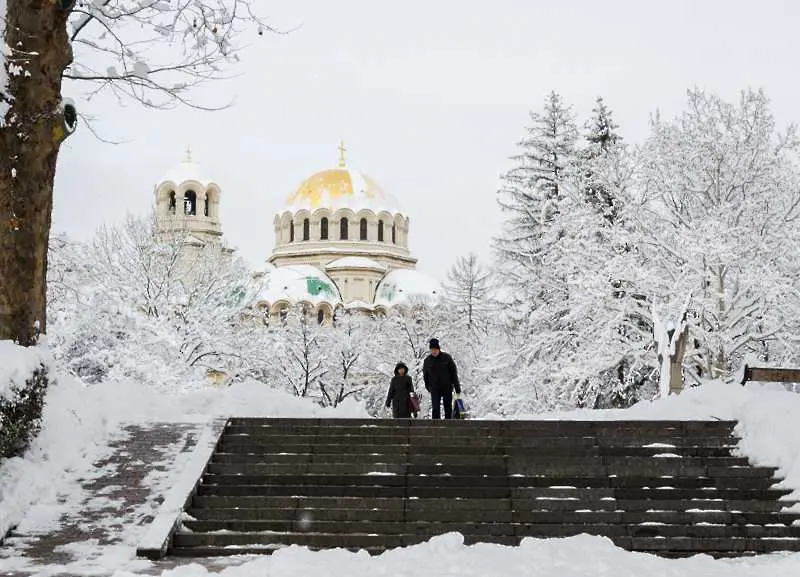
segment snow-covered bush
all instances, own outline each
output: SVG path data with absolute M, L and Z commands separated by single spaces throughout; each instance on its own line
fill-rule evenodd
M 40 428 L 48 381 L 48 364 L 41 347 L 21 347 L 10 341 L 0 341 L 0 458 L 7 458 L 23 451 Z

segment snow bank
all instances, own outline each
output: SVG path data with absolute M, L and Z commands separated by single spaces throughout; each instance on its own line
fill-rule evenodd
M 30 347 L 22 347 L 8 340 L 0 342 L 0 398 L 8 398 L 14 388 L 18 388 L 24 385 L 26 380 L 30 378 L 33 372 L 42 365 L 49 367 L 51 363 L 51 357 L 44 346 Z
M 365 552 L 353 553 L 342 550 L 311 552 L 296 546 L 279 550 L 270 557 L 242 558 L 239 566 L 226 567 L 221 574 L 225 577 L 251 577 L 255 576 L 288 577 L 311 575 L 318 577 L 373 577 L 380 576 L 403 577 L 439 577 L 451 575 L 461 577 L 635 577 L 675 577 L 689 575 L 708 577 L 764 577 L 776 575 L 796 575 L 800 569 L 800 555 L 775 555 L 733 560 L 716 561 L 707 556 L 698 556 L 690 559 L 670 560 L 644 554 L 631 553 L 615 547 L 608 539 L 584 535 L 563 539 L 526 539 L 516 548 L 485 544 L 464 546 L 461 535 L 454 533 L 433 538 L 429 542 L 404 549 L 396 549 L 372 558 Z M 196 563 L 160 573 L 164 577 L 205 577 L 213 572 Z M 114 577 L 127 577 L 135 573 L 116 571 Z

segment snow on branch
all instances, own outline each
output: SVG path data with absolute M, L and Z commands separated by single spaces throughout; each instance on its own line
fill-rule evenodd
M 202 109 L 213 109 L 189 100 L 189 91 L 209 81 L 224 78 L 224 66 L 239 60 L 238 52 L 241 47 L 237 42 L 242 34 L 250 31 L 255 35 L 263 35 L 265 30 L 274 31 L 260 20 L 253 9 L 255 3 L 249 0 L 137 0 L 132 2 L 119 0 L 86 0 L 75 4 L 69 24 L 69 33 L 76 59 L 65 72 L 63 77 L 93 84 L 90 97 L 106 89 L 110 90 L 119 98 L 131 98 L 149 107 L 164 109 L 180 104 Z

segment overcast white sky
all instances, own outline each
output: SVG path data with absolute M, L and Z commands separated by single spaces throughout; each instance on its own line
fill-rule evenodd
M 361 0 L 257 0 L 263 14 L 276 28 L 302 27 L 288 35 L 253 36 L 236 71 L 239 77 L 202 90 L 196 98 L 209 103 L 234 102 L 226 111 L 208 113 L 186 109 L 159 112 L 101 97 L 79 104 L 82 110 L 98 117 L 97 127 L 106 136 L 128 141 L 121 145 L 103 144 L 82 127 L 62 147 L 56 180 L 54 229 L 87 240 L 100 224 L 120 222 L 127 212 L 146 213 L 151 205 L 153 185 L 165 171 L 180 161 L 189 142 L 195 159 L 222 187 L 221 213 L 225 237 L 253 266 L 263 262 L 273 249 L 272 216 L 302 181 L 313 172 L 336 165 L 338 139 L 346 141 L 349 166 L 367 172 L 398 199 L 411 219 L 410 243 L 421 270 L 441 279 L 456 256 L 472 251 L 484 258 L 491 258 L 490 242 L 502 219 L 494 201 L 499 176 L 505 169 L 531 109 L 539 109 L 548 90 L 559 90 L 583 120 L 600 94 L 613 109 L 626 140 L 637 143 L 647 134 L 649 114 L 657 108 L 670 118 L 684 106 L 686 88 L 697 85 L 732 99 L 746 86 L 765 87 L 780 123 L 797 120 L 800 89 L 797 72 L 799 3 L 795 1 L 674 0 L 670 1 L 408 0 L 390 3 Z M 79 96 L 80 87 L 67 84 L 65 95 Z

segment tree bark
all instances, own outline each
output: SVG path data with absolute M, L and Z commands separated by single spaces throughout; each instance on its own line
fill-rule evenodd
M 11 107 L 0 124 L 0 340 L 12 340 L 24 346 L 35 345 L 40 332 L 46 332 L 46 279 L 48 242 L 50 230 L 56 163 L 60 145 L 67 135 L 61 104 L 61 85 L 63 72 L 73 59 L 66 24 L 72 2 L 51 2 L 39 0 L 8 0 L 5 41 L 11 50 L 7 65 L 20 73 L 10 74 L 7 96 L 11 98 Z

